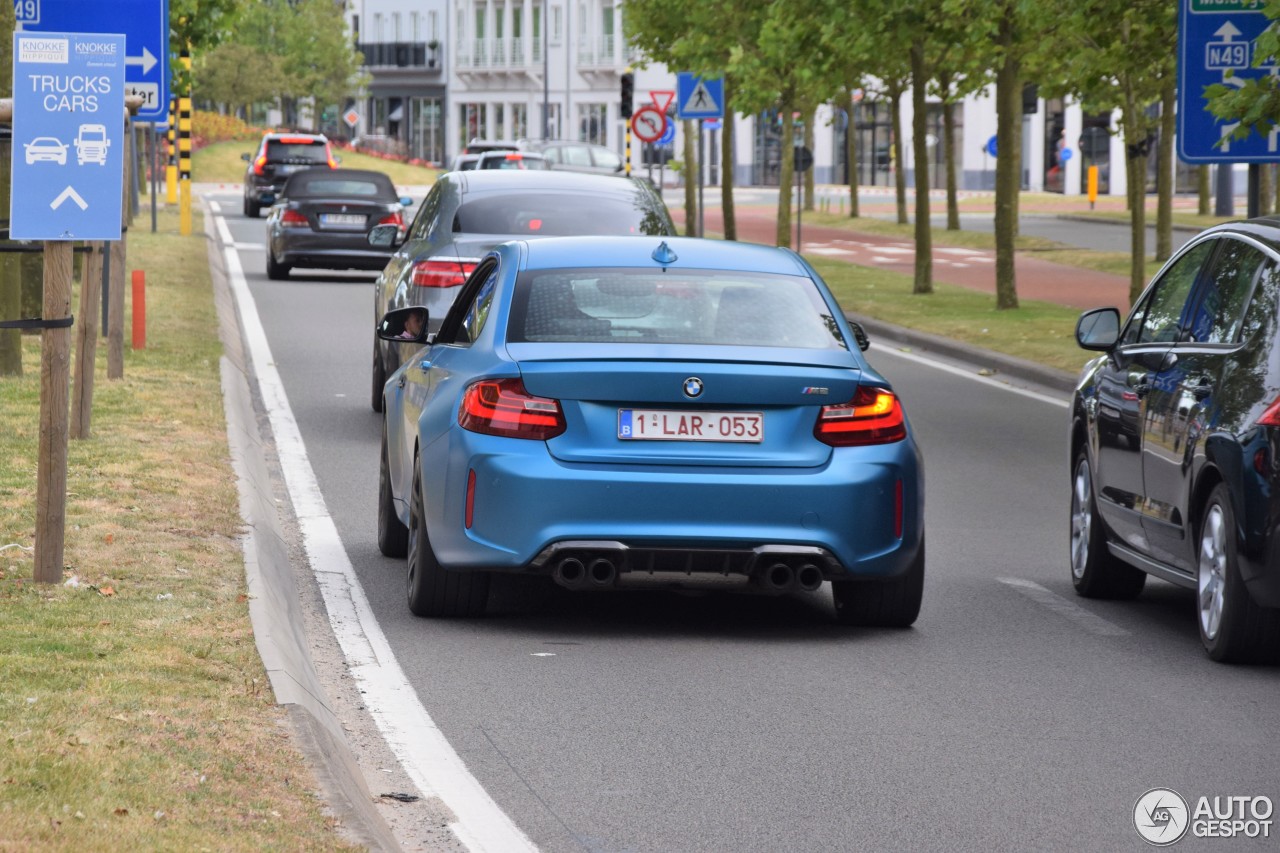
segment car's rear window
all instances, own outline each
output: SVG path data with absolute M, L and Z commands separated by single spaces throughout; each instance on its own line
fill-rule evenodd
M 394 187 L 389 180 L 382 182 L 372 179 L 328 177 L 331 173 L 326 170 L 317 176 L 309 175 L 292 177 L 286 187 L 286 194 L 294 198 L 317 197 L 359 197 L 373 199 L 395 200 L 397 196 Z
M 805 277 L 730 271 L 686 271 L 643 269 L 527 270 L 517 281 L 508 328 L 509 342 L 593 342 L 740 345 L 818 349 L 847 349 L 834 318 L 813 281 Z
M 322 141 L 290 142 L 275 140 L 268 140 L 266 154 L 268 161 L 283 162 L 311 162 L 323 164 L 328 162 L 328 153 L 326 144 Z
M 453 231 L 463 233 L 545 236 L 619 236 L 636 235 L 669 236 L 668 221 L 656 207 L 646 205 L 641 195 L 589 194 L 549 192 L 509 192 L 476 196 L 464 200 L 456 212 Z
M 546 161 L 540 157 L 528 157 L 518 154 L 510 155 L 491 155 L 483 157 L 479 162 L 479 168 L 483 170 L 495 169 L 504 170 L 543 170 L 547 168 Z

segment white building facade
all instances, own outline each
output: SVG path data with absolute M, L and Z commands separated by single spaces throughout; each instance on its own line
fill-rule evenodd
M 675 91 L 677 75 L 659 63 L 640 68 L 641 57 L 624 44 L 624 0 L 348 0 L 350 28 L 364 53 L 371 84 L 354 106 L 361 115 L 359 133 L 391 138 L 402 153 L 446 165 L 469 140 L 572 139 L 604 145 L 623 155 L 626 124 L 620 113 L 620 75 L 634 67 L 636 108 L 650 101 L 649 91 Z M 1023 188 L 1076 195 L 1086 193 L 1088 166 L 1098 166 L 1099 194 L 1124 194 L 1123 142 L 1112 133 L 1113 116 L 1086 116 L 1077 104 L 1038 98 L 1031 92 L 1024 101 Z M 992 92 L 950 107 L 955 118 L 960 189 L 987 190 L 994 188 L 996 115 Z M 870 91 L 854 93 L 853 114 L 860 186 L 892 186 L 896 169 L 888 104 Z M 772 115 L 738 116 L 735 126 L 734 178 L 739 185 L 777 185 L 781 146 L 780 124 Z M 845 145 L 848 120 L 845 111 L 825 105 L 815 117 L 813 154 L 816 183 L 843 184 L 848 180 Z M 929 104 L 930 186 L 944 186 L 943 104 Z M 648 152 L 637 140 L 632 143 L 632 171 L 644 171 L 649 163 L 682 156 L 679 122 L 676 139 L 664 152 Z M 916 172 L 910 137 L 913 117 L 909 97 L 901 103 L 906 177 L 913 186 Z M 703 180 L 715 184 L 721 173 L 718 133 L 707 132 Z M 1194 189 L 1189 169 L 1179 168 L 1179 190 Z M 1149 182 L 1154 187 L 1154 160 Z

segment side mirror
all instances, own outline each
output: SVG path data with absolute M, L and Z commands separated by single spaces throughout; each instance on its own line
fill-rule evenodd
M 413 306 L 405 308 L 396 309 L 386 313 L 377 327 L 376 332 L 378 339 L 395 342 L 424 344 L 428 342 L 428 312 L 424 307 Z
M 412 198 L 408 196 L 403 196 L 399 198 L 399 203 L 404 207 L 411 207 L 414 203 Z
M 370 245 L 377 248 L 394 248 L 404 242 L 404 233 L 400 225 L 390 224 L 375 225 L 370 231 L 367 240 Z
M 246 162 L 252 162 L 252 153 L 246 152 L 241 154 L 241 159 Z
M 860 350 L 865 352 L 871 346 L 870 341 L 863 327 L 857 322 L 850 321 L 850 325 L 856 342 Z
M 1120 326 L 1120 314 L 1116 308 L 1100 308 L 1084 312 L 1080 317 L 1076 326 L 1075 335 L 1078 345 L 1086 350 L 1110 351 L 1118 341 Z

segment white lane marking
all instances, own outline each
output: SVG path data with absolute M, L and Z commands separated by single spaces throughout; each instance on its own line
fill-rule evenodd
M 1009 385 L 1005 382 L 978 375 L 974 370 L 961 368 L 890 347 L 880 347 L 875 350 L 875 354 L 886 353 L 921 365 L 926 366 L 996 388 L 1064 408 L 1069 408 L 1069 401 Z
M 222 209 L 220 202 L 210 200 L 209 203 L 210 208 L 213 212 L 216 215 L 220 214 Z
M 398 663 L 372 611 L 321 494 L 282 381 L 275 366 L 265 332 L 224 218 L 216 217 L 217 231 L 226 244 L 224 252 L 228 278 L 244 329 L 245 341 L 276 442 L 282 473 L 296 511 L 306 551 L 321 590 L 332 627 L 376 724 L 411 778 L 424 794 L 439 796 L 459 819 L 449 827 L 467 848 L 478 853 L 506 853 L 510 851 L 537 851 L 535 844 L 505 814 L 472 775 L 426 711 Z
M 1128 631 L 1086 610 L 1073 602 L 1058 595 L 1046 588 L 1031 581 L 1018 578 L 998 578 L 999 582 L 1009 586 L 1038 604 L 1068 619 L 1091 633 L 1101 636 L 1128 636 Z
M 262 244 L 237 242 L 228 244 L 238 252 L 245 251 L 255 251 L 266 252 L 266 246 Z

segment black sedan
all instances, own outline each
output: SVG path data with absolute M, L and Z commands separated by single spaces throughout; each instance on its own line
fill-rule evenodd
M 400 196 L 389 178 L 382 173 L 362 170 L 321 168 L 293 173 L 286 182 L 280 199 L 273 206 L 267 221 L 268 243 L 266 270 L 270 279 L 285 279 L 293 268 L 382 270 L 392 253 L 390 246 L 372 246 L 368 238 L 369 231 L 377 225 L 391 226 L 403 233 L 405 223 L 402 210 L 413 203 L 410 198 Z
M 418 305 L 428 308 L 433 332 L 478 261 L 494 246 L 513 239 L 568 236 L 674 236 L 677 232 L 663 201 L 649 184 L 633 179 L 550 171 L 500 170 L 470 170 L 442 174 L 419 208 L 407 235 L 395 228 L 374 228 L 369 241 L 393 253 L 375 287 L 374 328 L 389 310 Z M 381 341 L 374 335 L 371 403 L 374 410 L 381 412 L 385 380 L 417 346 Z
M 1085 367 L 1073 397 L 1071 423 L 1071 571 L 1077 593 L 1091 598 L 1128 598 L 1140 594 L 1148 575 L 1195 590 L 1200 638 L 1210 658 L 1220 661 L 1273 661 L 1280 657 L 1280 218 L 1223 224 L 1198 235 L 1165 265 L 1136 303 L 1124 325 L 1114 308 L 1084 313 L 1075 333 L 1081 346 L 1102 353 Z

